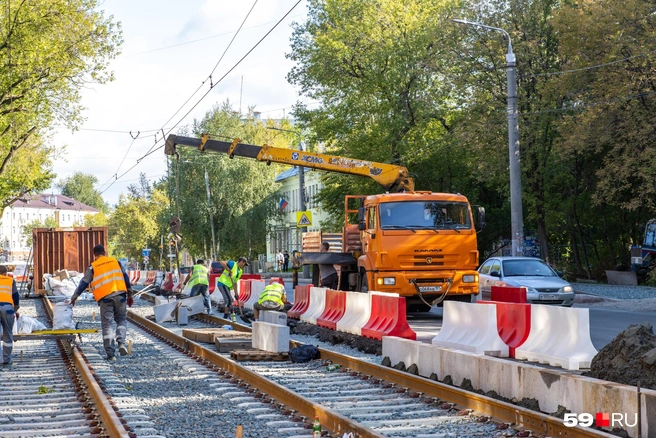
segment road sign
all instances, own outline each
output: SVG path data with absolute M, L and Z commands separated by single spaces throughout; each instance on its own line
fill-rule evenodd
M 144 256 L 143 258 L 143 262 L 146 263 L 150 262 L 149 261 L 149 256 Z
M 151 249 L 143 249 L 142 252 L 142 256 L 144 257 L 148 257 L 150 254 Z
M 312 215 L 311 211 L 298 211 L 300 212 L 296 212 L 296 216 L 297 226 L 299 227 L 303 227 L 312 226 Z

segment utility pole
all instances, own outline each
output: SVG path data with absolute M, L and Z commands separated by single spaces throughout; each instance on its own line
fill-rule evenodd
M 451 20 L 458 23 L 502 32 L 508 41 L 508 50 L 506 56 L 507 84 L 507 111 L 509 158 L 511 213 L 511 226 L 512 256 L 522 256 L 524 241 L 521 183 L 520 153 L 518 127 L 518 110 L 516 64 L 516 58 L 512 48 L 511 40 L 509 34 L 503 29 L 461 19 Z
M 209 182 L 209 178 L 206 166 L 204 164 L 205 176 L 205 180 L 207 196 L 207 203 L 210 217 L 212 238 L 212 248 L 210 252 L 213 261 L 217 260 L 216 254 L 215 231 L 213 219 L 213 215 L 211 205 L 210 191 Z

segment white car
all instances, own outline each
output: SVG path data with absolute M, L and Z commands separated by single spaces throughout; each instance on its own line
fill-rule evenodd
M 490 257 L 479 268 L 479 290 L 482 300 L 491 300 L 491 286 L 527 287 L 527 302 L 535 304 L 549 304 L 570 307 L 574 304 L 574 290 L 570 284 L 559 276 L 555 271 L 539 258 L 527 257 Z

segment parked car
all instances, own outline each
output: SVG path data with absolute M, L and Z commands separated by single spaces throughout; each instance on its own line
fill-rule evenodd
M 179 269 L 181 274 L 188 274 L 192 271 L 193 267 L 194 266 L 183 266 Z
M 479 268 L 479 292 L 483 300 L 491 300 L 491 286 L 527 287 L 527 302 L 535 304 L 549 304 L 570 307 L 574 304 L 574 292 L 572 286 L 558 275 L 552 268 L 539 258 L 527 257 L 490 257 Z

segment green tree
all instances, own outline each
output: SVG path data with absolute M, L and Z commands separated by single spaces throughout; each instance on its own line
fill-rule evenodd
M 97 177 L 91 174 L 87 174 L 80 172 L 75 172 L 73 175 L 57 182 L 56 187 L 61 190 L 62 194 L 102 211 L 108 214 L 109 208 L 107 203 L 103 200 L 102 196 L 95 186 L 98 182 Z
M 232 160 L 226 155 L 179 147 L 179 159 L 175 158 L 169 162 L 170 172 L 167 182 L 172 202 L 172 216 L 180 216 L 182 224 L 181 231 L 183 247 L 193 255 L 207 258 L 211 256 L 212 239 L 211 228 L 213 219 L 218 258 L 222 259 L 256 255 L 267 251 L 265 246 L 268 221 L 277 214 L 277 203 L 275 177 L 283 168 L 274 164 L 269 166 L 256 160 L 236 157 Z M 231 141 L 237 137 L 244 143 L 259 145 L 267 144 L 280 147 L 287 146 L 287 137 L 278 132 L 269 130 L 265 124 L 254 118 L 252 109 L 244 122 L 227 100 L 209 111 L 202 120 L 196 121 L 190 135 L 197 137 L 204 133 L 210 134 L 212 138 Z M 205 177 L 207 171 L 210 201 L 208 206 Z
M 29 248 L 33 243 L 33 229 L 38 228 L 57 228 L 58 224 L 55 218 L 47 215 L 44 221 L 37 219 L 23 226 L 21 232 L 26 241 L 26 244 Z
M 91 82 L 102 83 L 112 78 L 107 68 L 110 60 L 116 56 L 121 40 L 120 27 L 98 10 L 96 0 L 36 0 L 4 2 L 0 12 L 0 196 L 4 208 L 27 193 L 46 189 L 54 177 L 51 170 L 55 149 L 48 145 L 48 130 L 56 123 L 76 128 L 81 120 L 80 88 Z
M 109 240 L 115 242 L 115 246 L 111 253 L 117 257 L 123 256 L 131 258 L 140 257 L 142 249 L 159 247 L 160 237 L 163 232 L 163 225 L 159 220 L 162 216 L 162 211 L 168 209 L 168 199 L 163 191 L 155 189 L 147 198 L 136 198 L 129 195 L 121 195 L 118 203 L 114 209 L 108 221 L 109 233 Z M 150 264 L 155 264 L 155 259 Z

